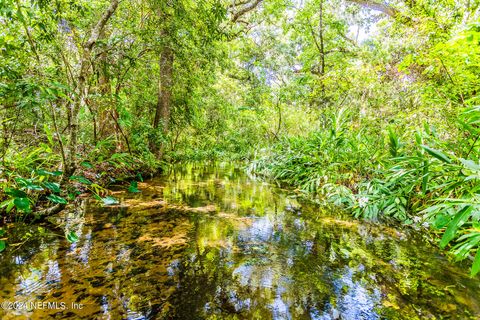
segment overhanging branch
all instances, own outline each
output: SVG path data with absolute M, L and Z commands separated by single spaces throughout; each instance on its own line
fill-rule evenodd
M 391 17 L 397 17 L 400 13 L 398 10 L 392 7 L 387 4 L 370 0 L 347 0 L 350 2 L 355 3 L 363 7 L 371 9 L 377 11 L 381 12 Z

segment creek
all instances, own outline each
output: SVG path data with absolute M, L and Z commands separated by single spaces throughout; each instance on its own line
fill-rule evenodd
M 18 310 L 0 310 L 0 319 L 353 319 L 480 318 L 480 280 L 468 277 L 468 267 L 450 261 L 437 249 L 420 237 L 421 231 L 403 230 L 353 219 L 350 215 L 304 202 L 292 192 L 247 175 L 242 169 L 234 164 L 180 164 L 165 175 L 138 183 L 139 193 L 115 190 L 112 195 L 121 201 L 117 206 L 103 206 L 96 201 L 84 201 L 83 205 L 66 211 L 67 227 L 78 235 L 79 240 L 71 244 L 62 236 L 43 236 L 32 226 L 29 241 L 0 253 L 0 284 L 2 301 L 35 302 L 37 306 Z M 39 309 L 38 302 L 57 302 Z

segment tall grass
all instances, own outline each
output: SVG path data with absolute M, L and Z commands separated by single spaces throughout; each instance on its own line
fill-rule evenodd
M 344 108 L 332 115 L 323 127 L 330 127 L 326 130 L 317 130 L 304 137 L 285 137 L 278 143 L 267 149 L 263 149 L 250 166 L 250 170 L 255 173 L 270 177 L 282 183 L 293 185 L 303 191 L 316 195 L 322 193 L 322 188 L 329 184 L 345 185 L 355 189 L 355 185 L 364 178 L 370 176 L 373 172 L 371 164 L 379 163 L 380 159 L 376 153 L 377 145 L 383 142 L 374 136 L 366 134 L 365 129 L 358 127 L 350 127 L 350 116 L 346 113 Z
M 441 139 L 433 128 L 427 125 L 413 133 L 403 142 L 399 134 L 391 127 L 377 135 L 370 126 L 358 126 L 358 120 L 340 110 L 329 118 L 329 130 L 317 130 L 305 138 L 285 138 L 268 150 L 264 150 L 250 166 L 250 170 L 297 188 L 312 197 L 326 199 L 351 211 L 354 216 L 375 220 L 394 219 L 417 228 L 427 228 L 439 234 L 438 240 L 441 247 L 450 249 L 457 259 L 473 258 L 472 276 L 480 271 L 480 212 L 480 171 L 478 142 L 480 135 L 480 107 L 467 108 L 458 118 L 458 127 L 462 132 L 463 139 L 452 142 Z

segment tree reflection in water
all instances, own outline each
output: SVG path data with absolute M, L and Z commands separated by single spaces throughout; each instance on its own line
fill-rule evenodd
M 445 316 L 475 317 L 480 315 L 478 292 L 479 281 L 467 277 L 459 268 L 439 255 L 432 259 L 432 248 L 413 235 L 407 236 L 390 228 L 353 220 L 341 213 L 300 202 L 286 191 L 248 177 L 233 165 L 197 165 L 177 167 L 167 176 L 139 184 L 142 194 L 116 193 L 122 205 L 104 208 L 95 203 L 86 204 L 83 217 L 74 217 L 70 222 L 81 239 L 73 245 L 58 237 L 36 238 L 18 250 L 4 252 L 1 262 L 2 299 L 8 300 L 62 301 L 84 303 L 83 310 L 58 310 L 2 311 L 2 319 L 24 316 L 35 319 L 64 318 L 240 319 L 408 319 Z

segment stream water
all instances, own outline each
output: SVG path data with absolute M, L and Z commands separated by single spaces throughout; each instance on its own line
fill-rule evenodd
M 68 225 L 80 237 L 76 243 L 70 243 L 62 236 L 47 236 L 32 226 L 28 240 L 21 244 L 12 245 L 0 255 L 0 290 L 3 309 L 13 309 L 4 301 L 18 301 L 17 310 L 0 310 L 0 319 L 353 319 L 417 319 L 433 318 L 472 319 L 480 317 L 480 280 L 468 277 L 468 267 L 449 262 L 437 249 L 426 243 L 418 236 L 391 228 L 354 220 L 348 215 L 302 203 L 293 194 L 261 181 L 250 178 L 240 169 L 231 164 L 199 165 L 176 166 L 169 174 L 139 184 L 140 193 L 115 192 L 119 205 L 105 207 L 94 201 L 85 201 L 84 205 L 69 211 L 66 217 Z

